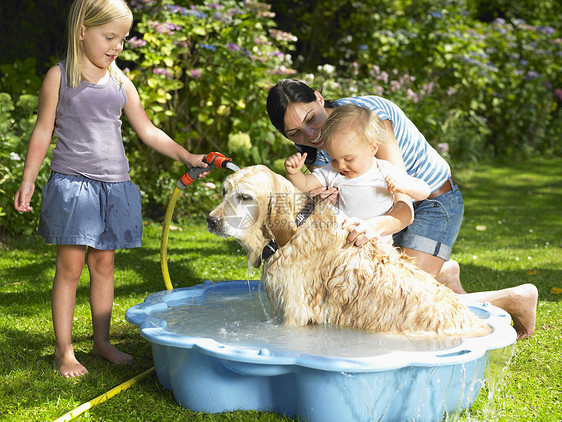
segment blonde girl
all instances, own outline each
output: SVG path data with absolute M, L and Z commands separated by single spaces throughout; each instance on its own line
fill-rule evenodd
M 129 167 L 121 136 L 121 116 L 123 112 L 140 139 L 149 147 L 188 166 L 206 167 L 202 155 L 193 155 L 152 124 L 142 106 L 135 86 L 117 67 L 116 60 L 121 52 L 133 21 L 131 11 L 124 0 L 75 0 L 72 4 L 68 20 L 68 46 L 65 60 L 47 71 L 39 95 L 38 118 L 30 139 L 21 183 L 14 200 L 15 208 L 22 213 L 32 211 L 31 201 L 37 176 L 48 150 L 54 130 L 57 140 L 51 163 L 51 177 L 42 192 L 42 204 L 38 231 L 48 244 L 57 244 L 56 269 L 52 292 L 52 316 L 56 341 L 53 365 L 64 377 L 78 377 L 89 371 L 75 358 L 72 341 L 72 328 L 77 286 L 86 261 L 90 277 L 90 300 L 93 330 L 93 354 L 116 364 L 127 364 L 133 357 L 117 349 L 109 340 L 114 288 L 113 272 L 115 249 L 140 247 L 142 234 L 140 191 L 129 179 Z

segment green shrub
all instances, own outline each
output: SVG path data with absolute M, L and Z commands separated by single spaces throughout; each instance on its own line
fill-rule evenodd
M 121 64 L 136 86 L 150 119 L 193 153 L 223 152 L 241 166 L 264 163 L 283 173 L 283 159 L 293 151 L 292 144 L 275 131 L 266 115 L 265 102 L 268 89 L 287 75 L 305 80 L 329 99 L 355 95 L 379 94 L 397 103 L 440 153 L 450 160 L 475 161 L 494 156 L 560 155 L 561 151 L 562 120 L 560 114 L 562 87 L 560 22 L 552 19 L 555 2 L 546 0 L 539 6 L 531 1 L 516 4 L 499 0 L 484 3 L 476 0 L 367 0 L 363 2 L 324 0 L 311 3 L 271 1 L 283 15 L 275 17 L 267 3 L 220 0 L 212 3 L 163 0 L 132 0 L 135 24 Z M 10 233 L 32 232 L 36 226 L 37 212 L 20 216 L 13 210 L 13 195 L 19 184 L 26 148 L 36 112 L 32 97 L 39 92 L 40 78 L 36 75 L 34 58 L 0 65 L 1 116 L 0 177 L 2 231 Z M 141 188 L 145 216 L 161 219 L 177 178 L 188 169 L 145 147 L 125 121 L 123 133 L 133 181 Z M 226 173 L 216 170 L 204 181 L 194 182 L 178 205 L 177 218 L 185 218 L 211 208 L 220 188 L 209 188 L 205 181 L 219 186 Z M 33 205 L 39 210 L 40 188 L 46 181 L 50 170 L 45 162 L 39 177 Z M 277 22 L 286 31 L 295 28 L 301 39 L 279 29 Z
M 22 94 L 14 104 L 10 94 L 0 91 L 0 217 L 2 222 L 0 231 L 9 234 L 30 234 L 36 231 L 41 199 L 41 188 L 47 182 L 49 175 L 49 167 L 48 162 L 43 165 L 37 180 L 36 188 L 32 201 L 33 211 L 22 216 L 14 209 L 13 202 L 15 193 L 21 181 L 27 145 L 36 120 L 37 95 Z
M 366 0 L 362 2 L 323 0 L 305 4 L 296 0 L 272 0 L 273 8 L 283 14 L 278 20 L 283 29 L 299 36 L 298 50 L 295 65 L 300 73 L 316 73 L 316 68 L 328 63 L 336 69 L 331 77 L 334 84 L 346 85 L 348 89 L 343 95 L 348 96 L 361 92 L 382 95 L 398 103 L 433 144 L 448 143 L 451 156 L 457 160 L 480 159 L 492 156 L 526 156 L 530 154 L 560 154 L 562 89 L 561 52 L 562 41 L 560 20 L 555 18 L 560 5 L 554 0 L 510 2 L 502 0 L 485 1 L 475 0 Z M 323 16 L 323 21 L 317 25 L 310 17 Z M 406 89 L 399 88 L 406 80 L 408 85 Z
M 453 157 L 463 159 L 468 155 L 476 157 L 486 155 L 515 157 L 519 155 L 560 153 L 560 127 L 558 109 L 561 99 L 556 90 L 562 87 L 560 54 L 560 31 L 543 23 L 529 24 L 518 18 L 496 19 L 489 23 L 481 22 L 475 18 L 477 11 L 470 2 L 446 0 L 436 1 L 403 2 L 403 9 L 396 8 L 393 14 L 382 17 L 358 60 L 360 67 L 367 70 L 372 63 L 377 63 L 381 69 L 396 69 L 400 72 L 407 72 L 416 77 L 414 91 L 422 90 L 428 84 L 433 84 L 432 94 L 415 104 L 423 107 L 416 123 L 428 137 L 438 143 L 445 141 L 450 143 Z M 428 109 L 435 107 L 441 111 L 436 114 Z M 443 125 L 447 125 L 447 133 L 442 132 Z
M 265 111 L 265 100 L 268 88 L 284 75 L 291 73 L 288 56 L 280 51 L 290 51 L 292 36 L 277 30 L 267 3 L 246 2 L 242 5 L 232 0 L 226 0 L 195 6 L 181 1 L 176 4 L 171 1 L 156 1 L 132 2 L 136 15 L 135 36 L 130 39 L 128 48 L 120 56 L 132 65 L 127 74 L 137 86 L 141 100 L 151 120 L 194 154 L 219 151 L 230 157 L 240 166 L 267 162 L 271 156 L 275 158 L 289 154 L 288 144 L 278 141 Z M 157 209 L 166 203 L 169 192 L 169 177 L 180 177 L 185 168 L 141 146 L 139 152 L 129 152 L 132 180 L 150 181 L 141 186 L 147 208 Z M 137 148 L 136 138 L 130 130 L 125 132 L 130 151 Z M 235 139 L 245 139 L 242 144 Z

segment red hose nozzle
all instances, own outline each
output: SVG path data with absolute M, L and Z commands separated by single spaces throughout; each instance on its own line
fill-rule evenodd
M 218 168 L 226 168 L 227 163 L 232 161 L 232 159 L 227 157 L 223 154 L 218 152 L 210 152 L 206 157 L 204 160 L 207 164 L 212 165 Z
M 178 188 L 182 189 L 188 186 L 202 173 L 211 169 L 208 168 L 194 167 L 186 172 L 178 181 L 177 184 Z M 227 157 L 223 154 L 218 152 L 211 152 L 202 160 L 210 166 L 213 166 L 219 168 L 226 168 L 227 163 L 232 162 L 232 159 Z

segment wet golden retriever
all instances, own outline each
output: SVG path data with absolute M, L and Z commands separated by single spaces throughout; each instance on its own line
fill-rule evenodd
M 318 203 L 308 218 L 297 228 L 296 220 L 303 216 L 298 213 L 309 204 L 310 199 L 298 190 L 287 180 L 264 166 L 259 165 L 241 169 L 224 180 L 222 202 L 208 215 L 207 222 L 209 231 L 220 236 L 233 237 L 242 245 L 247 253 L 248 262 L 256 267 L 260 265 L 262 252 L 272 239 L 276 241 L 279 249 L 263 262 L 262 281 L 273 309 L 287 327 L 326 323 L 384 333 L 418 335 L 482 335 L 490 332 L 490 327 L 481 321 L 460 302 L 457 295 L 413 264 L 411 260 L 386 243 L 373 240 L 361 247 L 345 243 L 349 229 L 342 228 L 343 215 L 335 208 L 324 203 Z

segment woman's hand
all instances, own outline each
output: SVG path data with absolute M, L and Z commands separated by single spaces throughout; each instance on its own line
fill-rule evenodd
M 339 192 L 337 187 L 333 187 L 329 188 L 324 186 L 310 191 L 311 196 L 319 196 L 320 200 L 325 201 L 332 205 L 336 205 L 337 204 Z
M 368 222 L 364 220 L 357 218 L 348 218 L 343 221 L 342 228 L 352 228 L 346 239 L 347 243 L 351 243 L 357 246 L 361 246 L 365 244 L 374 238 L 380 237 L 380 234 L 376 227 L 371 223 L 372 219 Z

